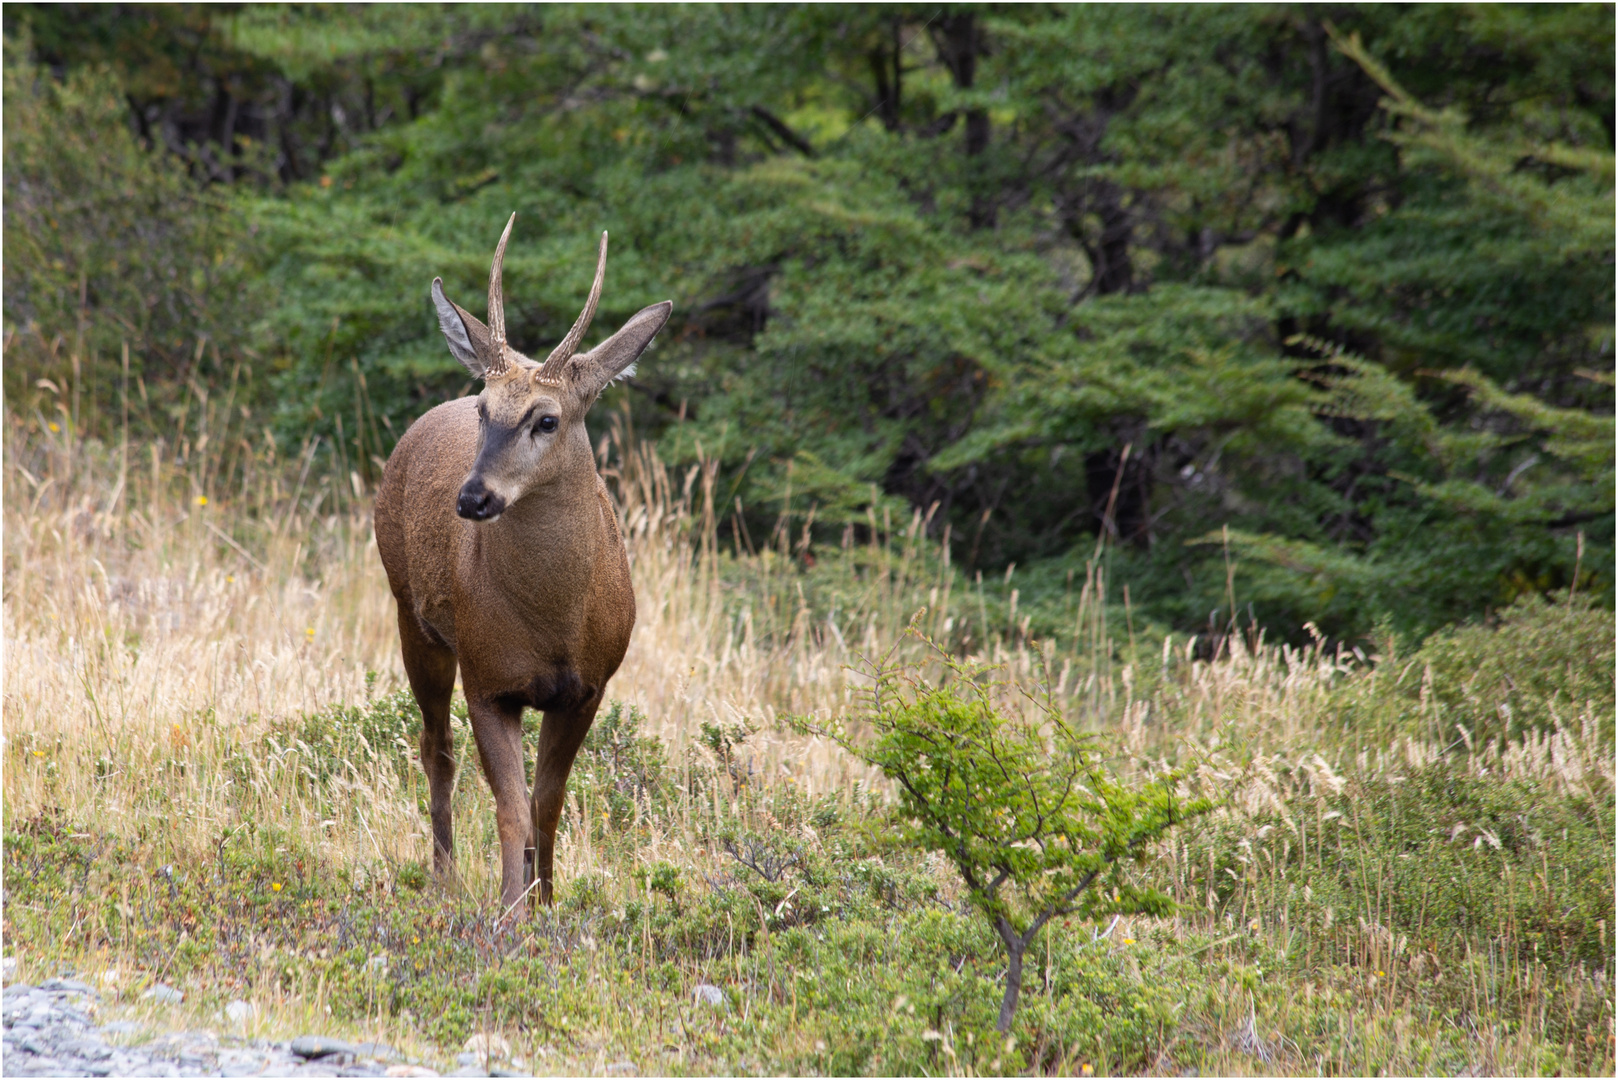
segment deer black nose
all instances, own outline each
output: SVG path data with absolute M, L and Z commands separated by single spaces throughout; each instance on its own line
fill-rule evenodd
M 484 521 L 498 516 L 505 508 L 505 500 L 488 489 L 480 477 L 474 477 L 465 483 L 459 494 L 456 508 L 457 514 L 463 518 L 475 521 Z

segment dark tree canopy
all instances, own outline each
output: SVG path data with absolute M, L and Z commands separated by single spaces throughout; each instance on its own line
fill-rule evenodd
M 1613 10 L 1609 5 L 1463 6 L 258 7 L 7 6 L 6 259 L 7 391 L 17 404 L 64 359 L 50 339 L 80 333 L 94 362 L 115 366 L 123 341 L 152 392 L 241 363 L 275 436 L 291 445 L 352 415 L 361 372 L 376 430 L 344 433 L 361 460 L 383 454 L 412 418 L 465 385 L 437 332 L 425 289 L 439 274 L 453 295 L 477 296 L 505 216 L 520 214 L 505 271 L 512 340 L 536 352 L 564 334 L 588 284 L 594 234 L 613 232 L 601 327 L 668 296 L 676 318 L 616 405 L 673 460 L 716 455 L 732 506 L 761 535 L 787 506 L 833 539 L 877 504 L 926 508 L 970 572 L 1014 563 L 1033 610 L 1109 536 L 1112 580 L 1130 584 L 1139 617 L 1194 630 L 1225 604 L 1227 551 L 1258 622 L 1292 635 L 1309 619 L 1331 635 L 1365 634 L 1378 622 L 1415 634 L 1559 587 L 1613 594 Z

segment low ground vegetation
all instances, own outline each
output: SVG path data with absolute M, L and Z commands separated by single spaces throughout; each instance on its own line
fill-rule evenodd
M 636 640 L 575 770 L 558 851 L 559 903 L 501 932 L 493 807 L 457 718 L 459 875 L 446 885 L 431 878 L 414 704 L 398 670 L 392 610 L 352 483 L 258 473 L 263 487 L 204 502 L 186 472 L 15 424 L 6 489 L 5 941 L 23 979 L 73 972 L 104 986 L 114 1010 L 155 1024 L 230 1027 L 220 1010 L 236 997 L 256 1004 L 252 1035 L 317 1031 L 380 1039 L 446 1063 L 476 1034 L 534 1071 L 759 1073 L 1612 1072 L 1613 730 L 1611 616 L 1575 596 L 1518 604 L 1497 620 L 1363 658 L 1321 643 L 1300 650 L 1232 632 L 1209 661 L 1192 639 L 1130 640 L 1127 614 L 1105 602 L 1105 554 L 1074 590 L 1072 642 L 1058 651 L 998 624 L 911 522 L 805 564 L 789 543 L 738 560 L 713 546 L 708 475 L 669 476 L 649 450 L 619 444 L 611 462 L 642 601 Z M 1029 948 L 1015 1024 L 996 1031 L 1006 972 L 1004 948 L 946 860 L 906 842 L 901 804 L 882 774 L 801 727 L 856 716 L 869 688 L 856 663 L 895 643 L 920 608 L 920 622 L 953 649 L 1030 686 L 1050 670 L 1054 708 L 1101 747 L 1107 774 L 1128 782 L 1179 768 L 1221 805 L 1158 841 L 1125 883 L 1172 899 L 1172 913 L 1055 919 Z M 162 1007 L 139 996 L 155 980 L 185 989 L 185 1004 Z

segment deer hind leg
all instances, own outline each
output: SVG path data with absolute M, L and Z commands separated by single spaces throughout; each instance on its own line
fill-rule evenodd
M 501 847 L 501 894 L 503 906 L 510 909 L 520 902 L 529 882 L 525 867 L 530 840 L 530 821 L 524 810 L 526 790 L 520 702 L 503 698 L 486 698 L 468 686 L 469 709 L 474 735 L 485 775 L 495 799 L 497 828 Z
M 450 726 L 450 705 L 456 670 L 456 657 L 452 651 L 428 639 L 422 632 L 405 604 L 400 603 L 399 622 L 403 660 L 413 694 L 422 713 L 423 725 L 420 741 L 421 760 L 429 786 L 434 870 L 441 877 L 450 874 L 454 865 L 454 845 L 451 800 L 455 784 L 456 763 Z
M 567 779 L 574 761 L 599 707 L 601 695 L 598 691 L 573 708 L 546 711 L 540 731 L 535 760 L 534 786 L 531 803 L 532 833 L 534 840 L 534 873 L 539 885 L 533 895 L 538 903 L 550 905 L 553 895 L 553 864 L 555 837 L 566 792 Z

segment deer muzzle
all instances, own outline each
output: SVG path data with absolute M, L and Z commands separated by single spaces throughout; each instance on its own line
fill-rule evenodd
M 474 521 L 486 521 L 498 517 L 505 509 L 507 504 L 506 499 L 488 488 L 480 475 L 474 475 L 465 482 L 458 496 L 456 510 L 460 517 Z

